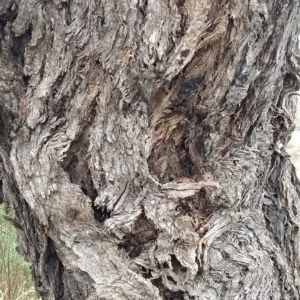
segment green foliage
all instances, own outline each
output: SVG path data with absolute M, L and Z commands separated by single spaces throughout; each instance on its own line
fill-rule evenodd
M 26 263 L 21 255 L 17 253 L 16 249 L 17 245 L 17 241 L 16 230 L 12 224 L 4 218 L 6 217 L 14 218 L 12 213 L 5 205 L 0 205 L 0 289 L 3 294 L 3 299 L 0 292 L 0 300 L 32 300 L 37 299 L 34 290 L 31 279 L 31 275 L 28 263 Z

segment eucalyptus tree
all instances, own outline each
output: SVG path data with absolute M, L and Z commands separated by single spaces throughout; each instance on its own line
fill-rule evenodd
M 19 250 L 31 264 L 36 288 L 43 299 L 263 299 L 299 299 L 299 240 L 300 187 L 294 168 L 284 149 L 292 131 L 299 86 L 299 0 L 251 0 L 247 1 L 187 0 L 47 0 L 0 0 L 0 123 L 1 193 L 4 200 L 15 208 L 19 239 Z

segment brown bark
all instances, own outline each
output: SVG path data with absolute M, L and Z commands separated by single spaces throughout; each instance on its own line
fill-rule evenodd
M 0 159 L 0 176 L 3 198 L 15 208 L 17 221 L 22 229 L 19 233 L 20 250 L 31 264 L 36 287 L 43 299 L 287 299 L 299 299 L 299 200 L 300 186 L 293 167 L 284 149 L 292 131 L 299 84 L 299 0 L 238 1 L 172 0 L 89 1 L 69 0 L 2 0 L 0 6 Z

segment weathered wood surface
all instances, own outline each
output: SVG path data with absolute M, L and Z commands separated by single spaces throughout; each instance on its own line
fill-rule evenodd
M 0 0 L 0 124 L 1 192 L 5 200 L 14 206 L 19 229 L 20 250 L 31 263 L 36 286 L 43 299 L 223 299 L 299 299 L 299 237 L 300 187 L 293 167 L 284 149 L 292 130 L 299 85 L 299 0 L 234 1 L 178 0 L 81 1 L 77 0 Z
M 298 179 L 299 177 L 300 179 L 300 103 L 298 103 L 295 115 L 294 124 L 295 122 L 295 128 L 287 145 L 286 149 L 291 158 L 291 160 L 295 167 Z

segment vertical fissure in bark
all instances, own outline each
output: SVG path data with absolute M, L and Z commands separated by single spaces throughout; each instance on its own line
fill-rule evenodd
M 18 36 L 14 36 L 12 40 L 11 52 L 16 61 L 21 64 L 22 67 L 24 67 L 25 61 L 24 63 L 25 57 L 25 50 L 28 43 L 31 40 L 32 36 L 32 26 L 31 22 L 28 26 L 28 28 L 22 35 Z
M 0 182 L 0 203 L 1 205 L 4 201 L 3 186 L 2 180 L 1 179 L 3 178 L 1 178 L 3 175 L 1 171 L 0 176 L 1 176 L 0 179 L 1 177 Z
M 53 244 L 50 238 L 48 236 L 47 240 L 46 245 L 47 243 L 46 249 L 44 255 L 44 262 L 46 279 L 49 286 L 54 291 L 54 295 L 55 299 L 63 299 L 64 295 L 63 271 L 63 267 L 62 263 L 59 259 Z
M 64 15 L 66 23 L 67 27 L 68 26 L 70 25 L 72 21 L 71 9 L 72 1 L 70 0 L 66 0 L 68 1 L 63 1 L 61 2 L 62 8 L 64 11 Z
M 94 203 L 98 195 L 98 192 L 94 185 L 92 176 L 89 167 L 89 163 L 90 159 L 88 153 L 91 124 L 87 124 L 81 132 L 79 136 L 72 142 L 67 152 L 66 152 L 62 166 L 65 171 L 68 175 L 71 183 L 79 186 L 81 190 L 91 201 L 91 206 L 94 213 L 94 217 L 98 222 L 102 222 L 109 218 L 112 213 L 105 208 L 100 208 Z M 75 218 L 78 212 L 75 210 L 69 210 L 69 217 Z M 91 116 L 91 120 L 93 120 L 94 116 Z M 105 184 L 105 177 L 104 180 L 103 184 Z M 90 113 L 93 115 L 93 112 Z
M 188 27 L 188 22 L 187 18 L 188 18 L 186 10 L 185 5 L 186 0 L 177 0 L 176 3 L 179 15 L 180 15 L 180 30 L 177 30 L 176 33 L 176 37 L 177 39 L 181 39 L 186 31 Z
M 196 132 L 203 133 L 203 122 L 207 115 L 206 108 L 197 110 L 194 104 L 201 89 L 200 85 L 204 77 L 202 74 L 194 75 L 191 76 L 182 74 L 182 76 L 170 85 L 170 91 L 166 86 L 162 86 L 153 93 L 150 106 L 150 121 L 155 130 L 162 136 L 153 146 L 152 152 L 148 160 L 148 162 L 156 176 L 164 182 L 172 181 L 177 178 L 198 176 L 200 171 L 199 160 L 196 160 L 191 144 L 196 140 Z M 161 103 L 164 98 L 170 98 L 170 104 L 166 107 L 161 107 Z M 182 57 L 188 55 L 190 50 L 186 49 L 181 52 Z M 167 113 L 163 115 L 165 109 Z M 171 87 L 173 84 L 175 88 Z M 155 120 L 157 125 L 154 124 Z

